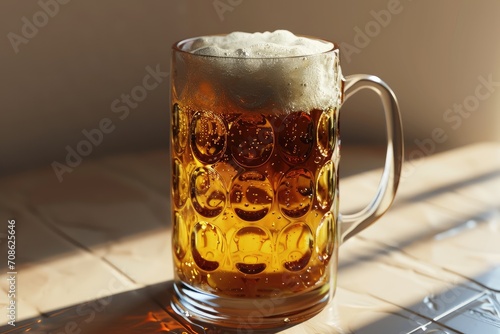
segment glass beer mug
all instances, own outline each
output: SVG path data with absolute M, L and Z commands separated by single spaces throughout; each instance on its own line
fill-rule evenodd
M 173 247 L 175 279 L 172 307 L 180 314 L 194 321 L 233 328 L 271 328 L 301 322 L 320 312 L 334 294 L 337 267 L 337 250 L 340 244 L 378 219 L 391 205 L 399 182 L 403 151 L 401 122 L 396 98 L 390 88 L 377 77 L 365 75 L 342 76 L 337 45 L 323 40 L 295 36 L 285 30 L 272 33 L 254 34 L 237 33 L 184 40 L 173 45 L 171 99 L 171 136 Z M 339 211 L 339 112 L 342 102 L 364 87 L 373 90 L 380 96 L 385 112 L 388 142 L 385 166 L 376 196 L 364 210 L 352 215 L 341 215 Z

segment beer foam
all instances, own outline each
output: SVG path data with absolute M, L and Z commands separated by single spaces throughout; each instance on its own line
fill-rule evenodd
M 196 55 L 205 56 L 198 64 L 193 77 L 198 76 L 200 80 L 211 82 L 218 86 L 217 90 L 228 95 L 233 100 L 246 109 L 267 108 L 271 105 L 289 112 L 331 108 L 339 105 L 341 81 L 338 50 L 329 42 L 295 35 L 287 30 L 278 30 L 273 32 L 254 33 L 236 32 L 221 36 L 206 36 L 195 39 L 184 50 Z
M 223 57 L 254 58 L 273 58 L 282 57 L 305 56 L 326 52 L 333 48 L 333 43 L 304 37 L 297 36 L 286 30 L 275 30 L 277 31 L 258 33 L 235 32 L 222 36 L 207 36 L 199 38 L 193 43 L 191 52 L 196 54 Z

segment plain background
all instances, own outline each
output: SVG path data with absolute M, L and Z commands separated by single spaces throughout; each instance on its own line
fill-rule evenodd
M 110 154 L 168 147 L 169 133 L 169 78 L 153 90 L 122 120 L 112 111 L 111 103 L 142 83 L 148 67 L 169 71 L 171 45 L 178 40 L 199 35 L 244 31 L 259 31 L 287 29 L 298 34 L 313 35 L 355 47 L 357 51 L 344 52 L 342 66 L 344 74 L 367 73 L 379 76 L 393 88 L 400 102 L 408 155 L 420 151 L 426 155 L 478 141 L 500 139 L 500 87 L 495 87 L 488 98 L 479 100 L 473 110 L 460 117 L 460 126 L 444 119 L 447 110 L 457 104 L 472 102 L 481 77 L 500 83 L 500 2 L 496 0 L 468 1 L 464 0 L 422 1 L 413 0 L 327 1 L 208 0 L 204 1 L 158 0 L 136 1 L 112 0 L 103 1 L 51 0 L 30 1 L 2 0 L 0 7 L 0 97 L 1 105 L 0 136 L 1 174 L 42 166 L 49 167 L 53 161 L 64 163 L 68 147 L 74 148 L 85 138 L 82 131 L 97 128 L 102 119 L 109 118 L 115 126 L 85 159 Z M 362 92 L 357 98 L 347 102 L 341 113 L 341 129 L 343 144 L 384 145 L 384 124 L 377 97 Z M 40 26 L 23 43 L 13 46 L 13 36 L 24 36 L 26 22 Z M 431 142 L 434 129 L 443 129 L 439 143 Z M 369 38 L 360 39 L 360 31 Z

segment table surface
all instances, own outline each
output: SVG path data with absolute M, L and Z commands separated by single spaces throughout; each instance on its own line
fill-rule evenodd
M 16 327 L 9 326 L 6 307 L 10 301 L 7 261 L 2 258 L 0 270 L 0 308 L 6 314 L 0 317 L 0 333 L 176 333 L 205 332 L 201 328 L 182 322 L 167 311 L 172 289 L 172 269 L 168 193 L 168 158 L 165 151 L 149 152 L 86 160 L 59 182 L 50 167 L 0 178 L 0 245 L 2 257 L 7 258 L 7 223 L 14 218 L 16 227 L 16 255 L 15 266 L 17 317 Z M 336 296 L 322 312 L 307 322 L 285 329 L 285 333 L 500 333 L 500 143 L 480 143 L 406 163 L 397 199 L 388 213 L 373 225 L 340 247 Z M 356 211 L 371 199 L 380 177 L 380 169 L 342 179 L 340 187 L 342 212 Z M 223 333 L 223 330 L 211 329 L 209 333 Z

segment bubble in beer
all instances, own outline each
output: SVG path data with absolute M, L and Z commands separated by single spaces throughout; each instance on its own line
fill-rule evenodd
M 304 112 L 295 112 L 287 116 L 279 128 L 280 129 L 278 141 L 280 149 L 285 160 L 291 164 L 296 164 L 304 162 L 308 157 L 313 147 L 314 141 L 314 123 L 313 123 L 310 115 Z
M 304 168 L 294 168 L 287 172 L 282 179 L 278 189 L 278 203 L 283 214 L 291 218 L 298 218 L 303 216 L 310 210 L 314 194 L 314 178 L 311 172 Z
M 274 196 L 273 188 L 271 184 L 264 174 L 258 171 L 247 171 L 240 174 L 233 182 L 230 192 L 230 203 L 238 217 L 246 221 L 257 221 L 265 217 L 271 208 Z
M 316 251 L 318 255 L 319 260 L 324 263 L 327 263 L 331 257 L 333 253 L 335 240 L 334 238 L 335 228 L 335 221 L 332 212 L 328 211 L 323 217 L 318 228 L 316 232 Z
M 229 140 L 231 152 L 234 159 L 243 167 L 254 167 L 262 165 L 268 160 L 272 153 L 274 141 L 274 134 L 272 126 L 266 118 L 260 114 L 253 114 L 249 113 L 245 116 L 240 116 L 232 125 L 229 132 Z
M 179 105 L 175 103 L 172 109 L 172 135 L 174 147 L 175 152 L 179 153 L 183 152 L 186 146 L 189 134 L 189 125 L 188 117 L 186 111 L 182 110 Z
M 187 174 L 182 163 L 179 159 L 175 158 L 173 160 L 172 173 L 172 177 L 173 197 L 175 205 L 180 208 L 184 205 L 188 198 L 189 194 L 189 179 Z
M 308 225 L 301 222 L 293 223 L 284 228 L 278 239 L 278 252 L 281 263 L 288 271 L 298 271 L 304 269 L 310 261 L 312 254 L 314 241 L 312 233 Z
M 188 231 L 185 219 L 183 217 L 179 212 L 175 212 L 174 216 L 173 229 L 173 246 L 174 252 L 176 256 L 179 260 L 183 259 L 186 253 L 189 243 L 189 238 Z
M 193 119 L 191 125 L 191 143 L 193 154 L 203 163 L 208 164 L 212 164 L 218 161 L 224 153 L 226 148 L 226 139 L 227 133 L 225 124 L 220 118 L 220 117 L 211 112 L 198 112 L 193 115 Z
M 206 271 L 213 271 L 219 267 L 219 262 L 222 262 L 224 258 L 224 253 L 225 249 L 223 236 L 221 232 L 215 225 L 203 221 L 198 223 L 194 226 L 191 238 L 191 253 L 192 251 L 194 261 L 199 268 Z
M 209 167 L 198 167 L 193 172 L 191 178 L 191 183 L 190 187 L 191 191 L 191 199 L 193 206 L 198 213 L 205 217 L 210 218 L 218 216 L 222 211 L 226 204 L 226 192 L 220 176 L 215 170 Z
M 329 207 L 332 203 L 335 190 L 335 173 L 333 161 L 329 160 L 322 166 L 319 172 L 316 185 L 316 194 L 317 200 L 322 209 Z
M 256 274 L 262 272 L 267 267 L 266 263 L 270 263 L 273 250 L 271 238 L 265 230 L 259 227 L 254 226 L 250 226 L 239 229 L 232 240 L 233 245 L 231 249 L 233 252 L 232 258 L 236 262 L 235 267 L 241 272 L 245 274 Z
M 318 128 L 316 133 L 317 139 L 318 147 L 321 153 L 325 156 L 331 156 L 332 153 L 335 146 L 335 114 L 334 110 L 327 110 L 321 114 L 320 118 L 318 122 Z

